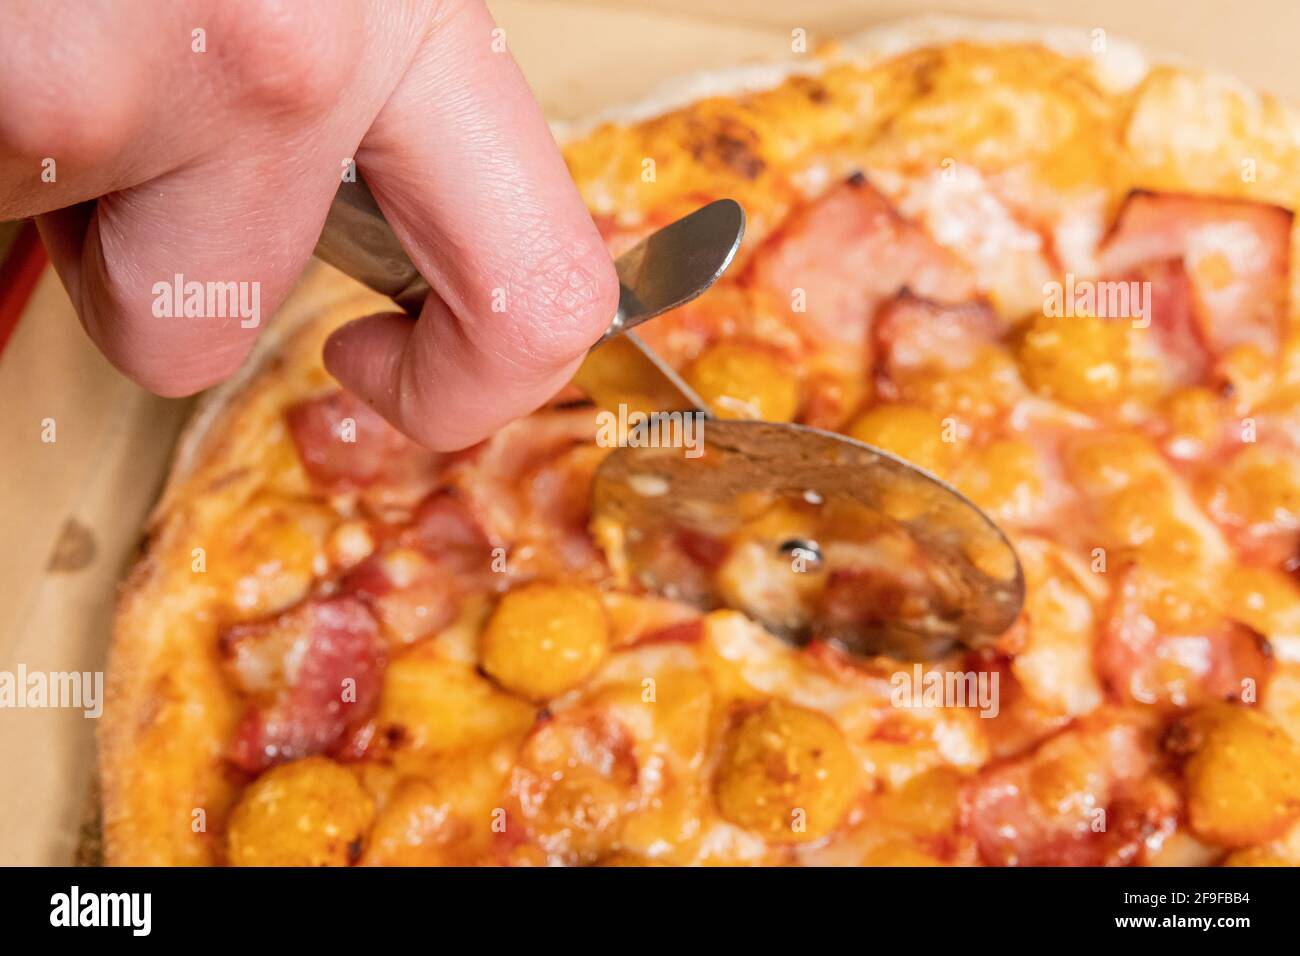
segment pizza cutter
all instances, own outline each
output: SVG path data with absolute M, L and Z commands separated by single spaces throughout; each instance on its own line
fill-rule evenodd
M 930 660 L 959 649 L 987 646 L 1013 624 L 1024 600 L 1024 577 L 1013 547 L 993 521 L 957 490 L 926 471 L 884 450 L 829 432 L 798 425 L 719 419 L 672 368 L 630 331 L 636 325 L 693 299 L 709 288 L 731 263 L 744 231 L 744 211 L 732 200 L 718 200 L 653 233 L 615 261 L 621 293 L 617 313 L 574 379 L 598 406 L 624 417 L 619 446 L 596 471 L 591 492 L 592 528 L 621 580 L 709 609 L 728 607 L 743 611 L 773 632 L 794 642 L 827 641 L 851 655 Z M 316 249 L 317 255 L 418 316 L 429 288 L 401 247 L 363 180 L 342 184 Z

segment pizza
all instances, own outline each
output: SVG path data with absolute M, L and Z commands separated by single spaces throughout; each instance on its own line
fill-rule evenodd
M 324 266 L 308 276 L 237 378 L 208 396 L 190 425 L 118 608 L 100 745 L 106 859 L 111 864 L 350 865 L 1279 865 L 1300 862 L 1300 353 L 1293 212 L 1300 180 L 1300 114 L 1227 78 L 1158 64 L 1108 37 L 942 21 L 888 28 L 784 66 L 702 78 L 673 97 L 563 134 L 566 161 L 613 254 L 712 198 L 735 197 L 750 222 L 737 262 L 709 294 L 642 327 L 643 336 L 721 414 L 835 429 L 919 464 L 962 490 L 1004 528 L 1023 565 L 1028 591 L 1020 619 L 991 645 L 930 661 L 849 658 L 829 644 L 784 642 L 741 611 L 774 573 L 769 541 L 804 533 L 799 507 L 760 509 L 725 539 L 682 538 L 673 557 L 735 600 L 713 612 L 631 587 L 590 525 L 587 487 L 609 449 L 596 441 L 598 408 L 578 386 L 470 450 L 440 455 L 413 445 L 332 381 L 320 365 L 321 342 L 336 325 L 385 304 Z M 840 583 L 829 604 L 874 593 L 864 579 Z

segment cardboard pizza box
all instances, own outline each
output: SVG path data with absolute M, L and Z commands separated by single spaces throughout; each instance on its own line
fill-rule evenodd
M 88 342 L 55 275 L 45 268 L 0 356 L 0 574 L 5 600 L 0 601 L 0 674 L 29 670 L 102 673 L 116 588 L 137 547 L 142 524 L 164 480 L 171 450 L 190 403 L 155 398 L 118 375 Z M 1233 72 L 1255 85 L 1300 100 L 1300 76 L 1289 49 L 1300 32 L 1300 5 L 1278 2 L 1223 3 L 1218 0 L 1057 0 L 607 0 L 583 3 L 566 0 L 497 0 L 489 3 L 549 117 L 559 121 L 579 120 L 603 109 L 643 98 L 670 78 L 722 66 L 792 57 L 792 30 L 804 30 L 810 41 L 842 35 L 892 19 L 927 12 L 1012 18 L 1109 31 L 1199 64 Z M 94 774 L 94 720 L 76 710 L 4 708 L 0 718 L 0 865 L 68 863 L 83 843 L 80 831 Z M 16 244 L 13 228 L 0 231 L 0 256 Z

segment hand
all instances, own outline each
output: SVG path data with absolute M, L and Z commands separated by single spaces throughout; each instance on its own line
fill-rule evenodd
M 354 159 L 408 253 L 434 289 L 417 324 L 388 313 L 361 319 L 338 330 L 325 346 L 325 365 L 341 382 L 414 439 L 436 449 L 462 448 L 543 403 L 560 389 L 615 313 L 618 280 L 532 96 L 481 0 L 312 0 L 134 0 L 125 4 L 81 0 L 0 0 L 0 219 L 36 216 L 41 235 L 89 335 L 120 370 L 158 394 L 184 396 L 219 382 L 241 365 L 258 331 L 237 318 L 158 317 L 155 284 L 185 281 L 255 283 L 263 317 L 275 310 L 308 260 L 347 162 Z

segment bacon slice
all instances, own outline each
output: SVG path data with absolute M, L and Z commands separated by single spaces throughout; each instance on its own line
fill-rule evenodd
M 591 445 L 577 445 L 541 463 L 526 475 L 521 488 L 526 511 L 525 526 L 530 536 L 543 543 L 560 566 L 566 569 L 589 569 L 603 565 L 603 556 L 597 549 L 588 531 L 590 520 L 590 492 L 592 477 L 608 450 Z
M 245 771 L 257 772 L 282 761 L 331 751 L 353 729 L 368 719 L 377 701 L 384 662 L 384 647 L 374 620 L 364 604 L 350 596 L 308 600 L 270 620 L 233 626 L 222 635 L 220 646 L 235 685 L 252 699 L 236 734 L 230 759 Z
M 456 618 L 469 587 L 464 574 L 457 573 L 449 566 L 413 549 L 395 548 L 373 556 L 352 570 L 341 582 L 342 592 L 362 600 L 382 626 L 385 634 L 395 643 L 403 645 L 413 643 L 450 625 Z M 482 570 L 486 572 L 488 563 L 485 559 Z
M 981 348 L 997 341 L 1005 327 L 987 304 L 979 302 L 945 306 L 904 291 L 877 316 L 873 330 L 877 377 L 888 394 L 890 384 L 899 382 L 909 374 L 925 369 L 958 370 L 970 367 Z
M 586 569 L 594 574 L 601 561 L 587 534 L 587 492 L 592 472 L 606 450 L 595 447 L 598 411 L 590 408 L 541 411 L 501 429 L 488 440 L 459 455 L 444 473 L 448 483 L 455 487 L 491 542 L 511 548 L 510 573 L 563 574 Z
M 450 625 L 459 613 L 466 595 L 475 590 L 487 590 L 491 569 L 493 545 L 464 498 L 452 490 L 441 490 L 425 498 L 416 509 L 411 524 L 398 535 L 395 543 L 366 559 L 342 578 L 341 592 L 357 597 L 369 607 L 388 637 L 397 644 L 411 644 Z
M 974 839 L 983 862 L 994 866 L 1082 866 L 1125 865 L 1137 862 L 1144 845 L 1155 843 L 1175 828 L 1178 808 L 1177 794 L 1156 777 L 1147 777 L 1155 767 L 1155 744 L 1136 724 L 1105 715 L 1074 726 L 1051 738 L 1028 755 L 993 764 L 976 776 L 963 793 L 963 825 Z
M 1158 263 L 1176 263 L 1184 270 L 1190 284 L 1193 311 L 1200 333 L 1215 357 L 1237 344 L 1253 344 L 1274 355 L 1280 338 L 1290 254 L 1291 211 L 1252 202 L 1139 192 L 1128 196 L 1115 227 L 1099 256 L 1104 275 L 1123 276 Z
M 459 570 L 481 571 L 489 561 L 493 543 L 467 500 L 453 490 L 443 489 L 425 498 L 416 509 L 407 535 L 411 542 L 428 554 L 443 559 Z
M 1213 361 L 1209 345 L 1195 313 L 1194 289 L 1184 267 L 1180 261 L 1158 261 L 1141 266 L 1121 281 L 1143 283 L 1150 290 L 1149 303 L 1152 338 L 1150 343 L 1160 358 L 1159 365 L 1167 377 L 1166 385 L 1170 387 L 1199 384 L 1205 380 Z
M 1262 688 L 1270 670 L 1270 658 L 1264 640 L 1246 625 L 1228 619 L 1208 630 L 1185 634 L 1163 632 L 1146 611 L 1154 594 L 1140 567 L 1133 564 L 1122 573 L 1108 619 L 1102 629 L 1095 655 L 1099 674 L 1109 691 L 1118 702 L 1186 708 L 1217 698 L 1240 697 L 1248 678 Z
M 445 457 L 422 448 L 409 440 L 358 398 L 345 391 L 338 391 L 294 405 L 285 413 L 290 433 L 304 467 L 313 479 L 332 491 L 359 489 L 376 483 L 399 484 L 414 480 L 430 482 Z
M 943 302 L 957 302 L 971 297 L 976 289 L 970 268 L 916 225 L 903 218 L 878 191 L 859 175 L 831 189 L 819 200 L 797 211 L 777 234 L 757 253 L 749 279 L 755 284 L 770 291 L 779 302 L 792 303 L 799 289 L 806 296 L 806 320 L 818 337 L 829 343 L 865 349 L 871 320 L 878 307 L 905 287 L 922 297 Z

